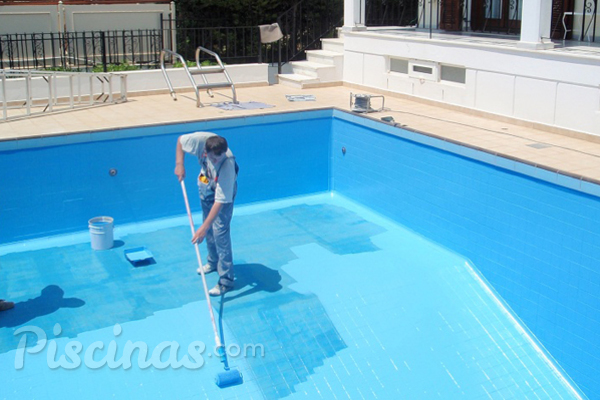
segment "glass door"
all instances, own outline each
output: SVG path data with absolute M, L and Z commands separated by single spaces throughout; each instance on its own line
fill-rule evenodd
M 520 33 L 520 28 L 522 8 L 522 0 L 474 0 L 472 12 L 472 29 L 487 32 L 499 32 L 515 34 Z

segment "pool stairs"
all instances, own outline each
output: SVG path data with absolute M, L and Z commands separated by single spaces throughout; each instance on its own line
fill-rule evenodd
M 306 50 L 307 60 L 303 61 L 294 61 L 290 63 L 292 69 L 292 73 L 278 75 L 279 83 L 296 88 L 309 88 L 343 85 L 343 64 L 344 42 L 342 37 L 337 39 L 321 39 L 322 46 L 322 50 Z

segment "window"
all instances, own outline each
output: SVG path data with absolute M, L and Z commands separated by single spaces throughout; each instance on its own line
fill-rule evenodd
M 443 65 L 441 65 L 441 75 L 440 79 L 443 81 L 447 81 L 459 83 L 464 84 L 466 81 L 466 69 L 462 67 L 458 67 Z
M 404 59 L 390 58 L 390 72 L 395 72 L 404 74 L 408 74 L 408 60 Z
M 422 66 L 418 65 L 413 65 L 413 72 L 416 72 L 426 74 L 432 74 L 433 72 L 433 68 L 429 67 Z
M 421 60 L 409 60 L 409 76 L 416 79 L 437 82 L 439 81 L 439 65 L 437 62 Z

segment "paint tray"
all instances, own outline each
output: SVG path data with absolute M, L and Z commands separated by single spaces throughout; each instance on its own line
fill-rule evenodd
M 129 249 L 124 251 L 125 257 L 135 266 L 148 265 L 153 263 L 153 256 L 151 252 L 145 247 L 140 247 L 136 248 Z
M 316 101 L 316 97 L 313 95 L 285 95 L 288 101 L 293 102 Z

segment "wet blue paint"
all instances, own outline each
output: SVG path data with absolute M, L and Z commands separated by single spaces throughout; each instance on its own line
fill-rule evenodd
M 324 195 L 256 206 L 240 207 L 233 225 L 237 274 L 236 289 L 213 303 L 225 345 L 264 344 L 264 356 L 229 357 L 229 363 L 244 374 L 244 385 L 218 390 L 212 379 L 222 368 L 219 361 L 204 351 L 205 365 L 198 370 L 140 369 L 135 362 L 131 369 L 102 369 L 48 370 L 45 354 L 26 356 L 26 368 L 18 372 L 9 367 L 2 377 L 5 391 L 26 398 L 60 394 L 62 398 L 81 398 L 83 386 L 87 398 L 123 397 L 230 398 L 280 399 L 287 398 L 474 398 L 576 398 L 505 311 L 461 257 L 341 197 Z M 178 341 L 184 355 L 188 344 L 197 339 L 212 347 L 212 334 L 196 268 L 193 248 L 184 237 L 185 223 L 182 218 L 179 225 L 120 236 L 126 247 L 144 241 L 156 256 L 156 265 L 141 269 L 130 266 L 118 248 L 99 253 L 73 245 L 2 255 L 2 281 L 23 289 L 15 310 L 31 288 L 55 281 L 64 291 L 64 298 L 77 298 L 86 303 L 79 308 L 61 308 L 53 313 L 32 318 L 27 324 L 41 326 L 62 350 L 70 340 L 79 340 L 87 350 L 94 341 L 115 342 L 123 350 L 126 340 L 147 342 L 151 349 L 165 341 Z M 15 355 L 12 329 L 0 329 L 3 352 L 0 356 L 3 365 L 12 365 Z M 55 322 L 62 324 L 63 332 L 55 339 L 51 331 Z M 113 326 L 121 323 L 122 333 L 116 336 Z M 216 283 L 216 274 L 209 274 L 209 285 Z M 318 216 L 328 214 L 326 226 Z M 54 273 L 39 273 L 52 267 Z M 345 243 L 355 243 L 361 251 Z

